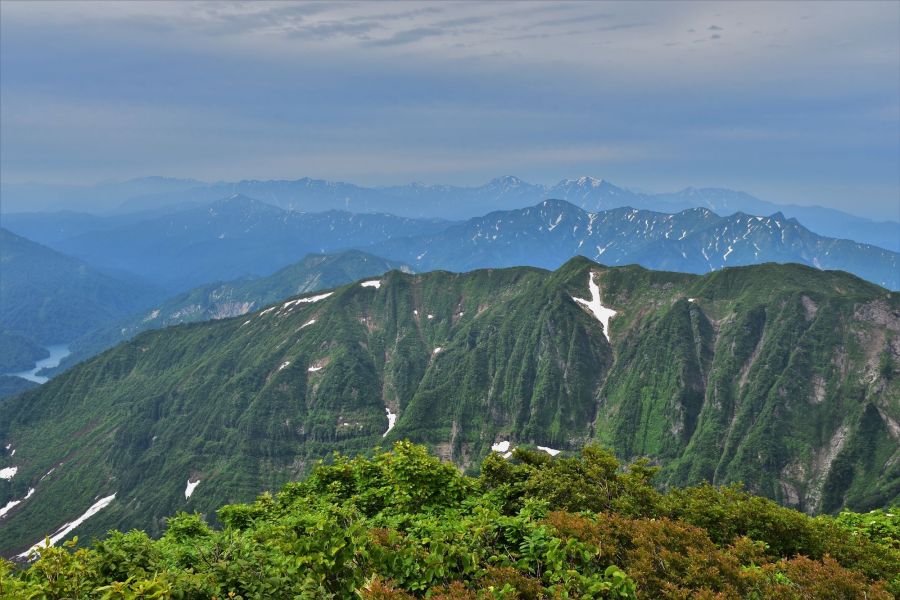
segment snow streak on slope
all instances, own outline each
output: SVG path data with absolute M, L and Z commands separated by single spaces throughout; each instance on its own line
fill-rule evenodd
M 49 539 L 49 545 L 52 546 L 59 541 L 63 539 L 72 531 L 82 523 L 110 504 L 115 499 L 116 493 L 99 500 L 94 504 L 83 514 L 73 521 L 65 524 L 52 535 Z M 17 556 L 21 558 L 27 558 L 32 551 L 45 547 L 47 544 L 47 540 L 41 540 L 26 551 Z
M 573 297 L 573 300 L 587 308 L 598 320 L 602 324 L 604 334 L 609 342 L 610 341 L 609 330 L 609 322 L 611 318 L 617 314 L 617 311 L 602 305 L 600 298 L 600 291 L 599 286 L 594 280 L 593 273 L 589 273 L 589 287 L 592 299 L 588 300 Z
M 19 504 L 23 501 L 28 499 L 35 493 L 35 489 L 30 487 L 27 493 L 21 500 L 10 500 L 4 507 L 0 508 L 0 518 L 4 517 L 10 510 Z
M 190 498 L 196 488 L 200 482 L 200 478 L 192 482 L 189 478 L 184 492 L 185 498 Z
M 384 432 L 383 437 L 386 437 L 391 430 L 395 425 L 397 418 L 396 414 L 392 413 L 390 409 L 386 407 L 386 411 L 388 420 L 388 429 Z

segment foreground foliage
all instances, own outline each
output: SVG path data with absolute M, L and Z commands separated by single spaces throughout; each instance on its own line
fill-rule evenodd
M 170 519 L 165 534 L 157 541 L 140 531 L 112 532 L 88 549 L 48 548 L 26 569 L 0 560 L 0 598 L 357 598 L 380 600 L 424 597 L 437 599 L 644 598 L 781 598 L 888 599 L 900 592 L 900 549 L 896 516 L 891 512 L 812 518 L 732 487 L 701 486 L 660 494 L 649 484 L 656 470 L 640 460 L 623 471 L 611 453 L 589 446 L 576 458 L 552 458 L 541 452 L 517 449 L 510 461 L 493 454 L 484 461 L 479 479 L 463 476 L 453 467 L 429 455 L 424 447 L 398 441 L 392 451 L 376 453 L 373 458 L 335 456 L 332 462 L 318 466 L 306 480 L 286 485 L 277 495 L 261 495 L 254 503 L 224 506 L 217 514 L 224 527 L 214 531 L 200 515 L 180 514 Z

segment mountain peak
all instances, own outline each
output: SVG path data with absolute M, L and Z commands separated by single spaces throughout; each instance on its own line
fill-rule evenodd
M 564 199 L 552 198 L 548 198 L 539 204 L 538 207 L 545 209 L 568 211 L 574 210 L 579 211 L 583 210 L 576 205 Z
M 558 185 L 561 186 L 576 186 L 584 188 L 598 188 L 605 185 L 610 185 L 605 180 L 596 178 L 591 176 L 581 176 L 576 179 L 566 179 L 561 181 Z
M 511 186 L 509 185 L 516 186 L 520 185 L 524 183 L 521 179 L 515 176 L 511 175 L 504 175 L 493 180 L 489 183 Z

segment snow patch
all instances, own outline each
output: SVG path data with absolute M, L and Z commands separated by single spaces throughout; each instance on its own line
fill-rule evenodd
M 34 488 L 30 488 L 25 496 L 20 500 L 12 500 L 7 503 L 4 507 L 0 508 L 0 518 L 2 518 L 13 508 L 25 500 L 29 498 L 34 494 L 35 490 Z
M 430 320 L 434 318 L 434 315 L 432 314 L 428 314 L 426 318 Z
M 551 448 L 542 446 L 537 446 L 538 450 L 544 451 L 552 456 L 554 456 L 558 455 L 561 451 L 556 449 Z
M 9 467 L 0 469 L 0 479 L 3 479 L 9 481 L 14 477 L 18 470 L 18 467 Z
M 314 319 L 311 320 L 303 324 L 299 329 L 302 329 L 311 325 L 315 324 L 316 320 Z
M 110 504 L 115 498 L 116 494 L 112 494 L 97 501 L 83 514 L 73 521 L 65 524 L 56 531 L 49 539 L 49 545 L 52 546 L 56 543 L 64 538 L 72 531 L 82 523 Z M 47 545 L 47 540 L 41 540 L 26 551 L 17 556 L 21 558 L 27 558 L 32 551 L 39 550 Z
M 395 425 L 397 418 L 397 414 L 392 413 L 388 407 L 385 407 L 386 412 L 388 421 L 388 429 L 384 432 L 383 437 L 386 437 L 391 430 L 392 430 Z
M 561 221 L 563 217 L 562 213 L 560 213 L 552 224 L 548 224 L 548 231 L 552 231 L 558 226 Z
M 308 372 L 317 372 L 322 370 L 324 368 L 320 366 L 314 366 L 308 368 Z
M 277 307 L 272 307 L 270 308 L 269 308 L 260 312 L 259 316 L 262 316 L 267 314 L 270 312 L 274 311 Z
M 284 370 L 283 369 L 290 365 L 290 361 L 285 361 L 279 366 L 278 371 Z
M 609 330 L 609 322 L 611 318 L 617 314 L 617 311 L 602 305 L 600 298 L 600 291 L 599 286 L 594 280 L 593 273 L 589 273 L 589 287 L 591 294 L 591 299 L 589 300 L 572 297 L 573 300 L 587 308 L 597 319 L 603 325 L 603 332 L 609 342 L 610 341 Z
M 186 487 L 184 493 L 186 499 L 190 498 L 196 488 L 202 480 L 198 479 L 192 482 L 189 477 L 187 481 Z
M 692 303 L 696 303 L 697 299 L 695 298 L 687 298 L 688 302 Z
M 329 297 L 335 292 L 326 292 L 326 293 L 304 298 L 302 298 L 285 302 L 282 306 L 282 308 L 286 308 L 300 304 L 307 303 L 314 303 Z
M 377 289 L 379 289 L 381 285 L 381 281 L 379 280 L 374 280 L 370 281 L 366 281 L 359 284 L 363 287 L 373 287 Z
M 432 352 L 433 355 L 435 355 L 441 352 L 442 351 L 442 347 L 436 347 Z
M 510 442 L 506 440 L 495 443 L 491 447 L 491 451 L 495 452 L 504 453 L 510 450 Z

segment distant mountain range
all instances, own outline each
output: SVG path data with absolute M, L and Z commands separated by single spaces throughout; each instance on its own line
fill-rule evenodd
M 611 446 L 624 460 L 646 455 L 661 465 L 660 482 L 675 485 L 742 481 L 752 491 L 810 512 L 883 506 L 900 496 L 900 296 L 846 273 L 822 271 L 794 264 L 728 268 L 701 276 L 625 267 L 606 268 L 579 256 L 553 272 L 527 267 L 408 275 L 397 271 L 324 292 L 292 298 L 246 316 L 149 331 L 67 371 L 40 387 L 0 403 L 1 506 L 10 507 L 0 526 L 0 554 L 19 553 L 105 497 L 116 499 L 77 529 L 83 540 L 115 528 L 141 527 L 158 536 L 166 516 L 182 511 L 210 514 L 224 503 L 251 499 L 296 477 L 336 450 L 352 454 L 405 437 L 423 443 L 463 468 L 471 468 L 494 447 L 534 444 L 569 451 L 594 441 Z
M 210 282 L 231 280 L 249 275 L 264 276 L 295 262 L 311 253 L 328 253 L 370 245 L 388 239 L 438 231 L 448 226 L 448 222 L 436 219 L 415 219 L 383 214 L 358 214 L 334 210 L 316 213 L 288 211 L 246 196 L 234 195 L 200 207 L 172 212 L 137 222 L 109 223 L 103 229 L 85 231 L 52 242 L 55 249 L 108 271 L 132 273 L 176 293 Z M 11 226 L 16 227 L 16 219 L 10 219 Z M 35 230 L 33 217 L 29 227 Z
M 368 250 L 378 255 L 409 263 L 417 272 L 439 269 L 465 271 L 477 268 L 526 265 L 554 269 L 572 257 L 582 255 L 607 265 L 639 264 L 649 268 L 695 273 L 704 273 L 725 267 L 770 262 L 806 264 L 821 269 L 838 269 L 847 271 L 891 289 L 900 289 L 900 254 L 873 246 L 819 236 L 780 213 L 767 217 L 751 216 L 740 212 L 724 218 L 704 208 L 687 209 L 674 215 L 630 208 L 621 208 L 595 213 L 588 212 L 566 201 L 549 200 L 529 208 L 497 212 L 456 224 L 436 233 L 409 238 L 392 239 L 372 246 Z
M 294 180 L 247 180 L 236 182 L 203 183 L 192 180 L 145 178 L 122 183 L 97 186 L 96 196 L 104 201 L 90 202 L 92 188 L 74 188 L 6 185 L 4 212 L 32 210 L 39 206 L 47 206 L 48 199 L 66 199 L 71 192 L 73 200 L 61 205 L 112 209 L 110 198 L 118 198 L 115 210 L 119 217 L 129 212 L 171 210 L 181 207 L 193 207 L 236 194 L 242 194 L 282 208 L 303 211 L 343 210 L 357 213 L 382 212 L 417 218 L 465 219 L 495 211 L 515 209 L 536 204 L 544 199 L 563 199 L 591 212 L 627 207 L 662 212 L 676 212 L 691 208 L 703 207 L 723 216 L 737 212 L 765 216 L 780 212 L 789 218 L 797 218 L 809 229 L 823 236 L 853 240 L 900 252 L 900 221 L 877 222 L 825 207 L 770 203 L 743 192 L 718 188 L 689 188 L 673 193 L 650 194 L 632 191 L 603 180 L 585 176 L 561 181 L 551 186 L 531 184 L 513 176 L 504 176 L 474 187 L 413 184 L 385 187 L 365 187 L 346 183 L 305 178 Z
M 770 216 L 753 216 L 741 212 L 722 217 L 705 208 L 687 209 L 673 214 L 623 207 L 593 213 L 564 200 L 546 200 L 532 207 L 498 211 L 461 222 L 332 211 L 309 213 L 287 210 L 238 194 L 200 207 L 183 209 L 135 221 L 95 217 L 96 231 L 85 216 L 48 215 L 43 229 L 38 215 L 10 215 L 10 225 L 43 237 L 53 248 L 113 273 L 132 273 L 176 293 L 214 281 L 226 281 L 249 275 L 265 276 L 312 253 L 333 253 L 353 248 L 409 264 L 418 271 L 437 269 L 463 271 L 475 268 L 526 265 L 554 269 L 573 256 L 582 255 L 609 265 L 638 264 L 651 268 L 702 273 L 728 266 L 774 262 L 795 262 L 820 268 L 846 270 L 893 290 L 900 287 L 900 254 L 879 247 L 815 234 L 796 220 L 777 212 Z M 613 187 L 596 180 L 591 185 L 613 195 Z M 76 232 L 71 236 L 61 236 L 61 231 Z

